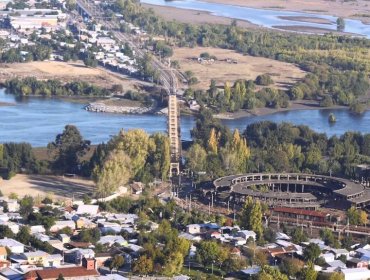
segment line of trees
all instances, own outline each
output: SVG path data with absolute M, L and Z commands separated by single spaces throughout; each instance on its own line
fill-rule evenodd
M 362 134 L 358 132 L 347 132 L 341 136 L 333 136 L 329 138 L 323 133 L 317 133 L 306 126 L 287 123 L 278 124 L 268 121 L 257 122 L 248 126 L 241 135 L 236 131 L 232 132 L 217 120 L 213 119 L 211 113 L 207 110 L 202 110 L 192 131 L 192 136 L 195 142 L 188 151 L 187 164 L 194 172 L 207 171 L 208 177 L 212 178 L 229 174 L 248 172 L 302 172 L 339 175 L 340 176 L 354 176 L 356 164 L 370 163 L 370 134 Z M 241 139 L 242 147 L 235 150 L 235 139 Z
M 122 186 L 132 180 L 137 180 L 145 183 L 149 183 L 155 178 L 165 179 L 169 176 L 170 161 L 169 140 L 167 136 L 163 134 L 157 133 L 149 135 L 144 131 L 140 129 L 134 129 L 136 130 L 122 131 L 114 137 L 106 144 L 102 144 L 98 146 L 90 162 L 90 167 L 91 173 L 97 185 L 97 194 L 104 196 L 117 190 L 118 187 Z
M 52 48 L 46 45 L 40 43 L 36 43 L 38 44 L 31 46 L 25 45 L 27 46 L 20 46 L 17 48 L 11 48 L 0 53 L 0 62 L 5 63 L 27 62 L 34 61 L 42 61 L 50 58 L 50 56 L 52 52 Z
M 75 81 L 63 84 L 63 83 L 57 80 L 52 80 L 40 81 L 33 77 L 21 79 L 16 78 L 5 81 L 4 85 L 8 90 L 11 93 L 22 96 L 36 95 L 39 96 L 109 96 L 110 94 L 109 90 L 95 86 L 85 82 L 81 81 Z
M 39 168 L 38 162 L 37 162 L 33 153 L 31 145 L 27 143 L 12 143 L 8 143 L 0 144 L 0 176 L 5 179 L 9 179 L 15 175 L 15 174 L 23 171 L 24 172 L 34 173 L 38 172 Z

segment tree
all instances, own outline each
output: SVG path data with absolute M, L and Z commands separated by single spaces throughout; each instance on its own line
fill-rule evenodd
M 196 143 L 190 147 L 190 148 L 187 154 L 187 162 L 190 169 L 196 172 L 204 171 L 206 166 L 206 160 L 207 154 L 204 148 L 200 145 Z
M 342 273 L 336 272 L 334 272 L 330 274 L 329 280 L 344 280 L 344 275 Z
M 28 217 L 33 211 L 34 202 L 33 197 L 29 196 L 24 196 L 19 202 L 20 206 L 20 210 L 19 211 L 21 215 L 25 218 L 29 218 Z
M 303 266 L 303 262 L 298 259 L 288 257 L 290 258 L 283 258 L 282 263 L 281 261 L 280 268 L 281 272 L 285 273 L 286 274 L 290 277 L 296 277 L 298 273 L 302 270 Z
M 339 245 L 339 241 L 336 237 L 335 239 L 333 232 L 330 229 L 326 228 L 320 231 L 320 233 L 321 238 L 322 238 L 326 245 L 336 248 L 339 248 L 340 244 Z
M 121 131 L 119 135 L 113 139 L 112 143 L 114 147 L 118 150 L 124 151 L 131 160 L 130 164 L 133 176 L 135 176 L 140 170 L 144 168 L 148 156 L 149 146 L 155 144 L 149 140 L 149 136 L 144 130 L 140 129 L 133 129 L 135 130 L 130 130 L 126 132 Z
M 360 222 L 360 218 L 359 211 L 353 206 L 347 210 L 347 214 L 348 222 L 352 225 L 358 225 Z
M 77 237 L 79 241 L 84 242 L 86 242 L 94 244 L 98 242 L 101 237 L 101 234 L 99 229 L 98 228 L 95 228 L 91 229 L 83 229 L 79 232 L 78 237 Z
M 316 280 L 317 278 L 317 272 L 315 271 L 313 262 L 309 261 L 306 266 L 301 272 L 301 277 L 298 279 L 307 280 Z
M 78 129 L 73 125 L 66 125 L 63 132 L 57 135 L 55 141 L 48 144 L 48 148 L 49 152 L 55 155 L 54 168 L 63 172 L 75 173 L 79 171 L 80 158 L 89 150 L 90 145 L 90 141 L 84 140 Z
M 263 229 L 262 218 L 263 216 L 261 203 L 257 200 L 258 201 L 253 201 L 252 197 L 247 197 L 241 213 L 240 222 L 241 226 L 247 229 L 255 231 L 259 239 L 263 238 Z
M 257 76 L 256 81 L 256 83 L 257 85 L 266 86 L 270 85 L 274 83 L 270 75 L 268 74 L 264 74 Z
M 266 266 L 263 266 L 257 278 L 259 280 L 288 280 L 288 276 L 282 273 L 277 269 L 273 267 L 265 265 Z
M 147 257 L 146 255 L 141 255 L 133 264 L 133 265 L 132 269 L 134 273 L 137 273 L 145 276 L 149 274 L 153 271 L 153 268 L 154 264 L 152 259 Z
M 299 244 L 303 242 L 306 242 L 308 239 L 307 235 L 303 229 L 299 227 L 300 228 L 296 227 L 298 228 L 294 228 L 291 234 L 293 242 Z
M 30 232 L 30 228 L 27 226 L 22 226 L 16 237 L 16 239 L 20 242 L 24 244 L 28 244 L 29 242 L 31 237 Z
M 342 32 L 343 30 L 344 32 L 345 26 L 345 21 L 342 17 L 338 17 L 336 22 L 337 24 L 337 30 Z
M 124 265 L 125 261 L 124 257 L 120 255 L 115 255 L 109 265 L 110 270 L 113 271 L 113 269 L 116 269 L 117 270 Z
M 149 152 L 147 162 L 150 166 L 151 171 L 156 178 L 160 178 L 164 180 L 168 177 L 170 165 L 170 149 L 169 145 L 170 145 L 168 136 L 160 133 L 156 133 L 151 136 L 150 137 Z
M 180 273 L 181 270 L 183 266 L 184 259 L 183 255 L 179 252 L 174 252 L 169 256 L 168 260 L 167 260 L 164 268 L 163 271 L 166 276 L 171 276 Z
M 217 258 L 220 253 L 220 247 L 218 243 L 214 241 L 202 241 L 204 242 L 200 242 L 199 246 L 197 249 L 196 254 L 197 260 L 205 266 L 211 265 L 212 263 L 216 262 Z
M 65 280 L 65 279 L 61 273 L 58 275 L 58 276 L 57 280 Z
M 210 132 L 210 134 L 208 140 L 208 150 L 210 153 L 217 154 L 218 152 L 218 138 L 216 134 L 216 131 L 213 127 Z
M 253 230 L 257 235 L 259 239 L 262 239 L 263 237 L 263 228 L 262 219 L 263 215 L 260 201 L 258 199 L 254 204 L 250 213 L 250 220 L 251 230 Z
M 316 261 L 319 256 L 321 252 L 320 248 L 317 244 L 311 243 L 305 248 L 303 256 L 306 261 L 308 261 L 312 262 Z
M 14 238 L 14 234 L 10 228 L 8 226 L 4 225 L 0 225 L 0 239 L 9 238 Z
M 226 82 L 224 86 L 224 99 L 227 106 L 230 102 L 231 96 L 231 88 L 228 82 Z
M 368 216 L 366 212 L 362 210 L 359 210 L 359 224 L 366 226 L 368 222 Z
M 93 177 L 96 184 L 96 191 L 98 196 L 103 197 L 107 196 L 115 191 L 121 186 L 125 185 L 130 179 L 132 175 L 131 166 L 131 160 L 123 150 L 114 150 L 110 152 L 101 169 L 97 166 L 94 171 Z

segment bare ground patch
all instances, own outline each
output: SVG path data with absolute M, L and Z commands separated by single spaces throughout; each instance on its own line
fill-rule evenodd
M 233 82 L 239 79 L 254 80 L 258 75 L 265 74 L 270 74 L 275 83 L 274 87 L 285 89 L 304 77 L 306 73 L 294 64 L 287 63 L 271 59 L 243 55 L 234 51 L 216 48 L 177 48 L 174 52 L 173 60 L 178 60 L 182 71 L 192 71 L 200 82 L 193 87 L 199 89 L 208 89 L 212 78 L 220 85 L 226 82 Z M 200 63 L 197 59 L 204 51 L 217 58 L 214 62 L 206 62 Z
M 64 82 L 69 82 L 77 80 L 83 81 L 105 88 L 110 88 L 115 84 L 121 84 L 124 90 L 135 90 L 144 86 L 149 86 L 149 84 L 106 70 L 103 68 L 91 68 L 87 67 L 81 62 L 73 62 L 43 61 L 34 61 L 36 62 L 4 64 L 0 64 L 0 81 L 4 81 L 13 78 L 17 78 L 34 77 L 38 79 L 55 79 Z
M 65 200 L 69 200 L 73 198 L 81 198 L 85 194 L 91 194 L 94 190 L 94 185 L 93 181 L 79 178 L 69 178 L 61 176 L 33 175 L 18 174 L 9 180 L 4 180 L 0 181 L 0 189 L 5 196 L 8 196 L 12 193 L 16 193 L 20 197 L 27 195 L 43 197 L 50 195 L 56 199 Z

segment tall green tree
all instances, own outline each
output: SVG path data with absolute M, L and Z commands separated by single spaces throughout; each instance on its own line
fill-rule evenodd
M 120 268 L 124 265 L 125 261 L 124 257 L 120 255 L 115 255 L 110 263 L 109 262 L 109 267 L 112 272 L 114 268 L 115 269 L 118 270 Z
M 187 156 L 187 162 L 190 169 L 196 172 L 205 171 L 206 167 L 206 161 L 207 153 L 204 148 L 200 145 L 196 143 L 192 145 L 188 151 Z
M 118 188 L 127 184 L 132 176 L 131 164 L 131 160 L 126 153 L 122 150 L 114 150 L 110 152 L 107 158 L 104 162 L 102 168 L 97 167 L 94 171 L 94 180 L 96 184 L 96 192 L 99 197 L 104 197 L 111 194 L 117 190 Z
M 57 135 L 55 141 L 48 144 L 48 149 L 51 154 L 54 155 L 55 160 L 53 165 L 55 169 L 61 172 L 78 173 L 80 169 L 81 157 L 84 156 L 90 147 L 90 141 L 84 140 L 82 136 L 76 126 L 72 125 L 66 125 L 63 132 Z

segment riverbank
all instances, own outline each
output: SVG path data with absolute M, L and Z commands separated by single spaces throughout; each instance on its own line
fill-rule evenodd
M 167 20 L 174 20 L 185 23 L 197 24 L 201 25 L 202 24 L 214 24 L 229 25 L 235 20 L 227 17 L 215 16 L 208 12 L 188 9 L 183 9 L 171 7 L 154 5 L 143 3 L 140 4 L 146 8 L 151 9 L 158 15 Z M 244 20 L 236 20 L 238 25 L 245 28 L 254 29 L 259 28 L 259 26 Z
M 369 2 L 365 0 L 349 1 L 341 1 L 337 0 L 332 1 L 320 0 L 283 0 L 285 1 L 277 0 L 254 1 L 252 0 L 201 0 L 210 3 L 216 3 L 240 6 L 252 8 L 275 10 L 279 10 L 299 12 L 321 14 L 332 15 L 332 16 L 348 18 L 358 19 L 366 23 L 370 23 L 370 19 L 366 15 L 370 15 L 370 9 Z
M 129 114 L 146 114 L 153 113 L 156 109 L 156 103 L 153 99 L 151 105 L 146 105 L 142 102 L 119 98 L 112 98 L 110 99 L 102 100 L 90 103 L 84 107 L 85 110 L 90 112 L 105 113 Z
M 265 116 L 283 112 L 287 112 L 301 110 L 326 110 L 341 109 L 345 109 L 349 110 L 349 107 L 345 106 L 338 106 L 340 105 L 329 107 L 320 107 L 318 101 L 306 100 L 300 100 L 298 101 L 293 101 L 290 107 L 286 108 L 267 108 L 269 107 L 258 108 L 251 110 L 241 110 L 237 112 L 233 113 L 225 113 L 215 114 L 214 117 L 223 120 L 235 120 L 244 118 L 249 117 L 254 117 Z

